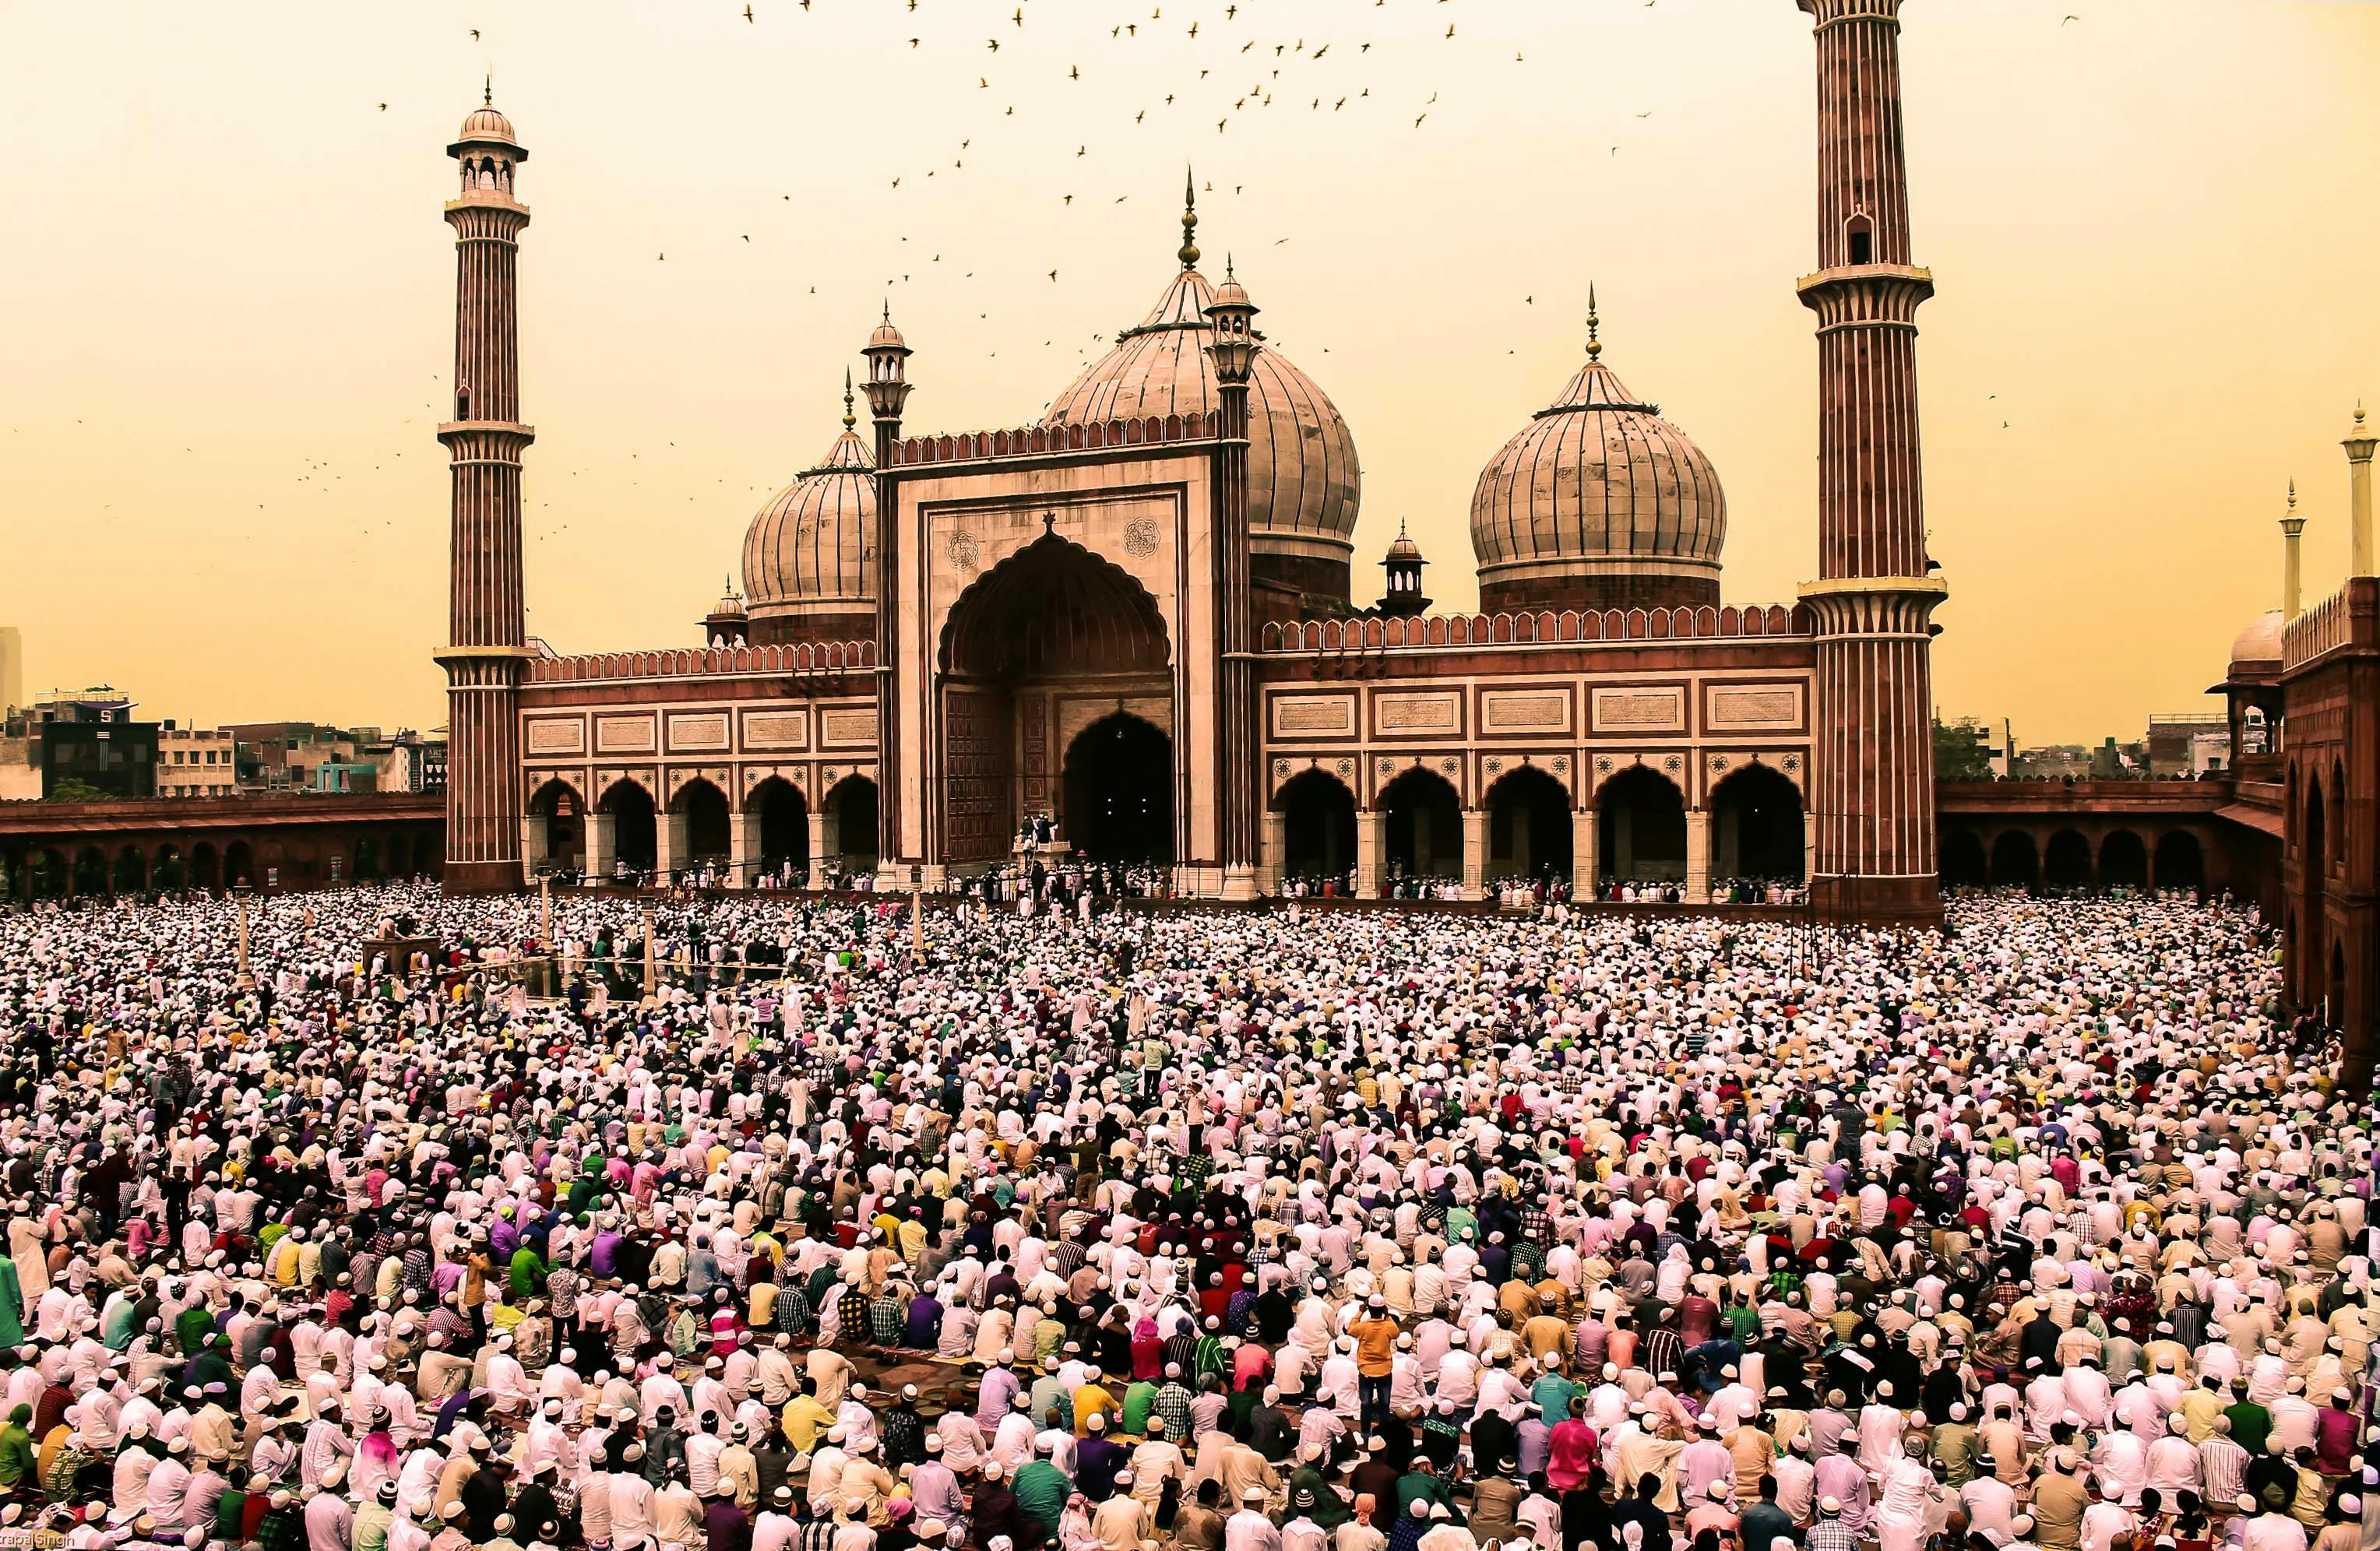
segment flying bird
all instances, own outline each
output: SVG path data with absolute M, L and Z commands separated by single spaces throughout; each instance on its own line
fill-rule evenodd
M 1194 20 L 1189 30 L 1189 36 L 1194 39 L 1197 36 L 1198 29 L 1198 22 Z
M 1456 30 L 1454 24 L 1450 24 L 1445 36 L 1448 39 L 1451 39 L 1455 34 Z
M 2067 14 L 2061 20 L 2061 26 L 2082 19 L 2078 14 Z
M 988 39 L 988 47 L 990 52 L 998 52 L 1001 45 L 997 38 Z
M 476 42 L 480 40 L 481 34 L 479 30 L 474 29 L 469 30 L 469 35 L 472 40 Z
M 1636 119 L 1641 120 L 1648 118 L 1653 115 L 1653 110 L 1647 110 L 1644 112 L 1638 113 L 1633 115 Z
M 1049 273 L 1050 278 L 1054 284 L 1057 279 L 1059 272 L 1057 269 L 1053 268 Z
M 388 104 L 383 102 L 378 104 L 378 110 L 383 113 L 387 110 Z
M 1415 126 L 1417 129 L 1427 115 L 1426 112 L 1415 119 Z
M 754 22 L 754 15 L 751 7 L 748 4 L 744 7 L 743 16 L 748 24 Z
M 1070 70 L 1069 74 L 1070 79 L 1079 80 L 1079 67 L 1070 67 Z

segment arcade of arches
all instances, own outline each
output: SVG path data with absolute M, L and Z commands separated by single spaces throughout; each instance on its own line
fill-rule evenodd
M 1633 766 L 1602 782 L 1595 808 L 1574 809 L 1563 776 L 1528 762 L 1495 776 L 1480 806 L 1465 808 L 1449 769 L 1418 763 L 1390 774 L 1368 807 L 1359 804 L 1347 782 L 1354 772 L 1316 765 L 1290 775 L 1277 790 L 1267 818 L 1266 852 L 1274 878 L 1376 898 L 1404 878 L 1460 883 L 1463 897 L 1475 899 L 1505 880 L 1567 878 L 1581 891 L 1589 880 L 1684 883 L 1691 896 L 1714 880 L 1798 881 L 1803 875 L 1807 829 L 1799 790 L 1785 774 L 1756 763 L 1738 769 L 1711 790 L 1707 809 L 1691 809 L 1671 777 L 1649 766 Z
M 778 775 L 759 780 L 737 805 L 709 778 L 689 778 L 661 808 L 641 781 L 616 780 L 590 808 L 566 782 L 550 780 L 533 794 L 528 805 L 527 853 L 533 873 L 599 878 L 648 874 L 665 877 L 699 869 L 741 887 L 768 877 L 781 886 L 826 887 L 830 878 L 873 871 L 877 846 L 877 787 L 869 777 L 855 774 L 842 778 L 816 807 L 793 782 Z
M 438 875 L 443 863 L 443 830 L 431 800 L 407 794 L 369 800 L 329 797 L 258 804 L 241 827 L 225 824 L 217 812 L 172 802 L 115 805 L 105 828 L 93 822 L 97 805 L 24 805 L 29 812 L 9 815 L 22 827 L 0 833 L 0 901 L 29 902 L 247 887 L 265 891 L 312 888 L 346 882 Z M 44 833 L 30 823 L 36 818 L 79 826 Z
M 2107 821 L 2082 824 L 2046 821 L 2034 825 L 1987 830 L 1966 825 L 1946 825 L 1937 842 L 1941 881 L 1948 887 L 2009 887 L 2070 891 L 2123 888 L 2204 890 L 2207 881 L 2206 843 L 2197 832 L 2186 829 L 2143 830 Z
M 1157 601 L 1130 574 L 1051 531 L 1002 561 L 970 585 L 953 606 L 941 638 L 937 681 L 942 730 L 941 855 L 961 868 L 1007 859 L 1022 821 L 1042 813 L 1054 819 L 1057 840 L 1101 863 L 1165 864 L 1176 859 L 1177 762 L 1173 740 L 1170 637 Z

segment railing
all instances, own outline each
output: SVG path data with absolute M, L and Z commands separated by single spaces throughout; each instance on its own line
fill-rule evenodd
M 1195 413 L 1180 415 L 905 438 L 892 447 L 886 467 L 1211 440 L 1217 430 L 1212 418 Z
M 874 667 L 875 647 L 871 640 L 827 643 L 804 643 L 761 647 L 697 648 L 531 658 L 528 663 L 528 682 L 539 683 L 759 673 L 838 673 Z
M 1277 653 L 1475 646 L 1807 636 L 1810 624 L 1803 609 L 1775 605 L 1718 608 L 1710 606 L 1647 610 L 1535 612 L 1267 624 L 1260 638 L 1260 650 Z

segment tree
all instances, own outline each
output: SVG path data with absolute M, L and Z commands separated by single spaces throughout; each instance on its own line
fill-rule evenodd
M 111 794 L 96 786 L 79 778 L 69 776 L 59 781 L 48 794 L 46 800 L 56 802 L 100 802 L 113 800 Z
M 1937 781 L 1989 781 L 1992 777 L 1990 733 L 1973 716 L 1947 724 L 1937 717 L 1934 721 L 1933 735 Z

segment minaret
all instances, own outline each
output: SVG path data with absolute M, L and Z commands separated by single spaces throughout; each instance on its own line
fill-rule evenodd
M 1258 309 L 1233 276 L 1228 259 L 1226 278 L 1205 308 L 1213 333 L 1206 347 L 1216 370 L 1219 399 L 1213 533 L 1211 540 L 1218 611 L 1220 620 L 1216 787 L 1220 799 L 1223 899 L 1241 901 L 1257 897 L 1260 842 L 1262 760 L 1254 673 L 1254 604 L 1250 569 L 1248 399 L 1250 381 L 1258 346 L 1251 322 Z M 1195 210 L 1185 187 L 1184 241 L 1181 255 L 1185 270 L 1196 264 Z
M 2284 567 L 2282 604 L 2283 624 L 2293 622 L 2301 612 L 2301 538 L 2307 520 L 2297 513 L 2298 501 L 2293 478 L 2289 481 L 2286 514 L 2278 522 L 2284 538 Z
M 524 810 L 518 742 L 517 691 L 526 658 L 521 522 L 521 454 L 534 436 L 519 414 L 516 260 L 517 239 L 530 213 L 515 197 L 515 170 L 528 158 L 507 120 L 485 95 L 447 151 L 460 166 L 460 191 L 443 211 L 457 241 L 454 410 L 436 433 L 450 453 L 450 643 L 436 655 L 449 680 L 449 762 L 444 882 L 450 890 L 496 890 L 522 886 Z
M 2354 411 L 2350 435 L 2341 442 L 2349 456 L 2350 478 L 2350 576 L 2379 575 L 2375 570 L 2373 469 L 2375 446 L 2380 446 L 2380 440 L 2367 425 L 2364 406 L 2359 402 Z
M 1916 396 L 1914 312 L 1934 292 L 1931 273 L 1912 264 L 1898 61 L 1900 0 L 1797 0 L 1814 17 L 1817 55 L 1819 270 L 1799 282 L 1800 297 L 1817 316 L 1820 419 L 1819 579 L 1801 589 L 1816 634 L 1810 812 L 1815 821 L 1814 907 L 1825 916 L 1922 921 L 1940 919 L 1931 729 L 1930 613 L 1947 594 L 1926 552 Z
M 902 724 L 897 665 L 902 618 L 898 540 L 893 526 L 898 504 L 893 489 L 893 449 L 899 441 L 903 411 L 911 390 L 905 376 L 905 360 L 913 353 L 890 318 L 888 299 L 880 321 L 863 350 L 868 375 L 863 386 L 873 418 L 878 483 L 876 550 L 877 570 L 877 694 L 880 884 L 899 888 L 911 880 L 902 873 L 905 793 L 901 758 Z

